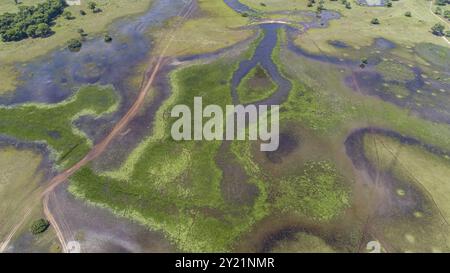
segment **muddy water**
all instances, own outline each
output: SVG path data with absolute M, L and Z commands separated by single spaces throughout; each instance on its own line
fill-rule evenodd
M 411 109 L 426 119 L 444 123 L 450 123 L 450 111 L 448 106 L 450 102 L 448 95 L 440 90 L 450 90 L 450 85 L 438 81 L 433 79 L 424 79 L 422 76 L 423 71 L 418 67 L 407 68 L 415 74 L 415 78 L 404 83 L 396 81 L 387 81 L 371 66 L 364 68 L 354 71 L 353 76 L 346 77 L 345 81 L 347 85 L 356 90 L 361 90 L 365 95 L 375 96 L 383 100 L 405 108 Z M 399 97 L 389 91 L 393 85 L 398 85 L 405 88 L 409 95 Z
M 225 3 L 234 10 L 239 13 L 255 13 L 256 11 L 247 6 L 248 5 L 243 4 L 238 0 L 224 0 Z

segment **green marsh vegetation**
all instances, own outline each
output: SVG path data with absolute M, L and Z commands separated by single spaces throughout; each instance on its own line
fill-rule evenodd
M 286 50 L 281 50 L 280 57 L 282 70 L 287 77 L 293 80 L 294 85 L 287 102 L 283 105 L 281 110 L 283 114 L 279 118 L 298 121 L 322 135 L 332 137 L 329 143 L 342 143 L 350 129 L 359 124 L 369 124 L 376 127 L 387 128 L 419 139 L 426 143 L 450 150 L 450 139 L 446 136 L 450 135 L 450 127 L 446 124 L 431 122 L 410 114 L 408 109 L 402 108 L 374 97 L 364 95 L 347 87 L 342 78 L 346 75 L 350 75 L 351 70 L 343 69 L 338 69 L 332 66 L 308 60 Z M 320 81 L 317 80 L 317 75 L 320 75 Z
M 168 119 L 164 113 L 173 105 L 178 104 L 192 105 L 194 96 L 203 96 L 203 104 L 217 104 L 223 106 L 232 102 L 228 84 L 223 82 L 230 78 L 237 65 L 236 61 L 222 60 L 210 64 L 192 66 L 172 72 L 171 78 L 173 93 L 159 111 L 155 121 L 155 127 L 153 135 L 139 145 L 132 153 L 120 169 L 109 173 L 97 174 L 90 168 L 85 168 L 76 173 L 72 179 L 71 190 L 74 194 L 97 204 L 107 206 L 117 213 L 134 219 L 154 229 L 161 229 L 183 251 L 227 251 L 238 236 L 252 225 L 260 216 L 259 208 L 255 208 L 257 202 L 252 206 L 235 206 L 224 201 L 220 189 L 222 174 L 215 161 L 216 155 L 221 145 L 220 141 L 202 142 L 188 141 L 174 142 L 170 136 L 170 128 L 175 119 Z
M 277 202 L 269 198 L 268 190 L 279 185 L 271 186 L 278 179 L 261 167 L 254 159 L 253 147 L 249 141 L 234 141 L 230 143 L 224 164 L 238 163 L 247 178 L 245 182 L 254 185 L 258 191 L 251 201 L 243 204 L 226 201 L 223 193 L 224 173 L 217 163 L 218 154 L 223 144 L 221 141 L 185 141 L 177 142 L 172 140 L 170 134 L 171 124 L 176 120 L 168 117 L 171 106 L 179 104 L 192 105 L 194 96 L 202 96 L 204 104 L 216 104 L 223 107 L 231 103 L 230 84 L 231 78 L 239 63 L 238 61 L 249 57 L 254 49 L 254 43 L 253 48 L 237 58 L 221 59 L 205 64 L 197 64 L 177 69 L 169 74 L 173 94 L 160 108 L 156 116 L 152 135 L 142 141 L 118 170 L 99 173 L 91 167 L 84 167 L 72 177 L 70 189 L 75 195 L 97 205 L 107 207 L 117 214 L 133 219 L 153 229 L 161 230 L 183 251 L 231 251 L 240 236 L 246 233 L 259 221 L 271 213 L 286 209 L 302 212 L 319 221 L 327 221 L 338 216 L 348 204 L 349 190 L 343 186 L 339 172 L 331 163 L 321 162 L 313 162 L 301 167 L 302 172 L 300 184 L 312 192 L 317 191 L 326 196 L 316 195 L 313 200 L 298 195 L 294 201 L 290 200 L 292 196 L 286 195 Z M 278 188 L 280 192 L 293 186 L 287 182 Z M 326 205 L 321 208 L 320 201 L 324 196 Z M 271 57 L 278 63 L 278 54 Z M 336 197 L 331 191 L 338 188 Z
M 276 83 L 272 80 L 270 76 L 260 64 L 258 64 L 243 78 L 240 84 L 237 89 L 238 94 L 240 102 L 244 104 L 260 101 L 269 98 L 276 91 L 277 87 Z
M 383 76 L 384 80 L 389 81 L 393 81 L 404 82 L 412 80 L 415 78 L 415 75 L 411 68 L 403 64 L 398 63 L 394 61 L 392 61 L 386 60 L 381 62 L 377 65 L 376 66 L 376 70 Z
M 333 219 L 346 208 L 348 207 L 350 202 L 348 185 L 346 185 L 345 177 L 339 175 L 337 169 L 332 163 L 325 161 L 307 162 L 303 173 L 297 175 L 284 178 L 280 183 L 279 196 L 276 202 L 276 207 L 285 212 L 292 212 L 311 219 L 324 221 Z
M 22 141 L 33 142 L 46 142 L 51 150 L 57 165 L 61 167 L 65 167 L 70 166 L 82 158 L 89 150 L 92 143 L 81 131 L 74 127 L 73 121 L 83 115 L 91 115 L 96 116 L 114 111 L 118 102 L 118 98 L 114 90 L 110 87 L 88 86 L 81 88 L 74 96 L 60 103 L 54 104 L 45 104 L 33 103 L 16 106 L 6 107 L 0 107 L 0 114 L 2 117 L 0 121 L 0 133 L 17 139 Z

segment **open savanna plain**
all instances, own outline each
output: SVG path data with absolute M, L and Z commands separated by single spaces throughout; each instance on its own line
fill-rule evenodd
M 450 200 L 446 197 L 450 189 L 450 46 L 444 37 L 434 35 L 429 29 L 438 22 L 446 25 L 446 19 L 433 13 L 435 4 L 424 0 L 392 0 L 392 6 L 372 6 L 354 1 L 326 1 L 308 4 L 305 0 L 203 0 L 182 2 L 173 0 L 97 1 L 103 12 L 78 15 L 80 9 L 88 10 L 86 5 L 66 7 L 76 16 L 73 20 L 57 19 L 51 37 L 0 43 L 0 90 L 9 90 L 0 94 L 0 241 L 3 251 L 67 251 L 67 242 L 76 241 L 83 251 L 143 252 L 150 251 L 209 252 L 369 252 L 368 243 L 374 240 L 382 252 L 450 252 Z M 174 141 L 170 129 L 176 120 L 169 115 L 173 106 L 183 104 L 193 108 L 194 97 L 202 97 L 204 105 L 263 103 L 280 105 L 280 145 L 275 152 L 261 152 L 260 141 Z M 65 43 L 76 35 L 79 27 L 89 35 L 79 52 L 69 52 Z M 42 234 L 32 235 L 29 230 L 32 220 L 51 217 L 51 227 Z M 18 8 L 12 2 L 0 5 L 0 13 L 13 12 Z M 114 38 L 111 43 L 104 43 L 105 31 Z M 23 4 L 32 5 L 40 1 L 23 0 Z M 379 19 L 379 24 L 371 24 L 373 18 Z

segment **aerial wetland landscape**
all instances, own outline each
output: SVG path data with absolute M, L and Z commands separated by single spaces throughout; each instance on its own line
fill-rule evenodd
M 0 252 L 178 252 L 300 253 L 309 252 L 345 253 L 392 252 L 450 252 L 450 0 L 51 0 L 1 0 L 0 8 Z M 256 107 L 261 115 L 265 106 L 277 105 L 277 149 L 262 149 L 268 139 L 251 137 L 255 123 L 244 119 L 244 138 L 223 138 L 225 113 L 215 117 L 215 138 L 197 138 L 198 129 L 194 123 L 194 138 L 176 139 L 173 128 L 180 122 L 173 113 L 178 106 L 193 110 L 194 122 L 198 121 L 196 105 L 200 97 L 203 105 L 227 110 L 229 106 Z M 207 127 L 212 116 L 205 109 L 200 121 Z M 272 118 L 269 127 L 276 128 Z

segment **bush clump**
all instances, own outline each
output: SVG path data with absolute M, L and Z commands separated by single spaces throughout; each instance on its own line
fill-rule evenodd
M 45 232 L 50 225 L 49 221 L 46 220 L 41 218 L 33 222 L 30 228 L 31 233 L 34 235 L 36 235 Z
M 70 41 L 69 39 L 68 45 L 68 49 L 73 52 L 77 52 L 80 51 L 80 50 L 82 46 L 82 42 L 78 39 L 71 39 Z

